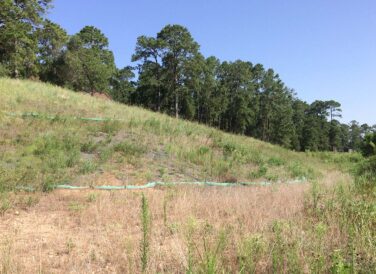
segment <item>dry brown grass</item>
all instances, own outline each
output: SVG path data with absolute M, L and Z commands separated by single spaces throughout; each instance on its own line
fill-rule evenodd
M 141 191 L 119 191 L 115 192 L 99 191 L 78 191 L 61 190 L 46 194 L 36 194 L 38 203 L 29 207 L 14 203 L 13 208 L 0 217 L 2 256 L 0 263 L 4 269 L 10 273 L 136 273 L 140 271 L 139 244 L 141 234 L 140 221 L 140 203 Z M 230 230 L 228 246 L 226 250 L 227 269 L 235 269 L 237 262 L 237 249 L 241 240 L 249 234 L 261 233 L 275 220 L 295 220 L 301 218 L 304 194 L 309 187 L 308 183 L 298 185 L 282 185 L 274 187 L 238 187 L 224 188 L 191 186 L 143 190 L 148 199 L 152 215 L 151 244 L 151 255 L 148 269 L 150 273 L 161 272 L 184 273 L 187 266 L 187 241 L 186 234 L 188 223 L 194 219 L 198 234 L 203 224 L 209 224 L 217 231 L 224 229 Z M 333 172 L 326 177 L 329 182 L 343 175 Z M 22 194 L 18 194 L 9 199 L 22 199 Z M 200 235 L 196 235 L 197 245 L 200 249 Z M 166 206 L 166 224 L 164 224 L 164 202 Z

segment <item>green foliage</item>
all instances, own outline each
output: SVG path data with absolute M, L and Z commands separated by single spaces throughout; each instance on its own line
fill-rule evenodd
M 332 257 L 332 262 L 331 273 L 345 274 L 349 273 L 347 274 L 353 273 L 349 265 L 347 265 L 343 257 L 341 250 L 334 250 Z
M 360 146 L 362 154 L 366 157 L 373 156 L 371 155 L 376 155 L 376 133 L 371 133 L 373 134 L 367 134 L 364 139 Z
M 8 198 L 7 193 L 1 193 L 0 191 L 0 216 L 4 215 L 5 212 L 11 208 L 11 203 L 9 199 Z
M 102 163 L 103 163 L 109 160 L 112 156 L 114 152 L 114 149 L 111 147 L 101 147 L 99 150 L 99 158 Z
M 101 127 L 100 131 L 104 133 L 106 133 L 110 135 L 114 135 L 116 133 L 120 130 L 121 125 L 119 121 L 115 121 L 107 120 L 108 121 L 104 121 Z
M 97 164 L 90 160 L 86 161 L 85 161 L 81 164 L 80 171 L 82 174 L 86 174 L 94 172 L 97 168 Z
M 355 182 L 359 189 L 369 191 L 375 188 L 376 184 L 376 156 L 372 156 L 364 160 L 358 164 L 355 174 L 356 176 Z
M 258 169 L 256 171 L 252 171 L 249 176 L 250 179 L 254 179 L 261 178 L 265 176 L 268 170 L 268 168 L 264 165 L 260 165 Z
M 292 177 L 295 178 L 306 178 L 311 179 L 315 177 L 315 173 L 313 169 L 309 168 L 308 168 L 304 166 L 298 162 L 292 162 L 288 167 Z
M 141 155 L 146 152 L 146 148 L 143 145 L 135 143 L 135 142 L 124 141 L 114 146 L 114 150 L 117 152 L 121 152 L 124 156 L 132 157 L 133 156 L 137 157 Z
M 61 138 L 57 137 L 53 135 L 46 135 L 36 140 L 35 147 L 33 151 L 34 155 L 38 157 L 42 160 L 46 162 L 46 167 L 55 170 L 62 168 L 73 167 L 78 162 L 79 158 L 79 154 L 78 143 L 73 137 L 66 135 Z
M 63 82 L 59 82 L 59 73 L 57 69 L 59 65 L 60 59 L 65 47 L 68 40 L 68 36 L 65 30 L 61 28 L 58 24 L 54 23 L 49 20 L 44 20 L 42 27 L 37 30 L 37 34 L 39 43 L 38 56 L 39 72 L 39 76 L 41 80 L 54 83 L 63 84 Z
M 68 209 L 75 212 L 79 212 L 85 209 L 85 205 L 82 204 L 78 202 L 70 202 L 68 206 Z
M 132 97 L 135 88 L 133 83 L 131 81 L 135 76 L 133 72 L 131 67 L 126 67 L 122 69 L 116 69 L 115 73 L 111 79 L 111 83 L 112 89 L 110 90 L 110 94 L 113 100 L 123 103 L 127 104 L 132 102 Z
M 62 56 L 62 63 L 60 67 L 60 79 L 59 81 L 72 88 L 79 91 L 92 92 L 108 92 L 110 80 L 115 71 L 114 58 L 112 52 L 108 50 L 108 40 L 100 30 L 92 26 L 86 26 L 77 34 L 71 37 L 67 45 L 67 50 Z
M 273 238 L 272 247 L 271 245 L 272 269 L 273 273 L 300 273 L 302 268 L 299 261 L 299 257 L 297 249 L 297 243 L 295 239 L 291 239 L 286 237 L 285 233 L 290 232 L 291 228 L 289 224 L 279 221 L 275 221 L 272 226 Z
M 33 0 L 21 1 L 3 0 L 0 5 L 0 61 L 7 72 L 13 77 L 35 77 L 37 73 L 38 36 L 36 30 L 43 21 L 43 15 L 47 12 L 51 0 Z
M 80 147 L 81 152 L 88 153 L 92 153 L 98 148 L 99 144 L 94 142 L 92 141 L 94 140 L 90 140 L 81 144 L 81 149 Z
M 0 63 L 0 77 L 4 77 L 9 76 L 10 73 L 8 69 L 4 64 Z
M 52 179 L 49 178 L 45 180 L 42 184 L 42 191 L 45 192 L 52 192 L 50 191 L 54 190 L 55 186 L 56 183 L 50 180 Z
M 98 193 L 92 192 L 94 193 L 89 193 L 87 197 L 86 201 L 90 203 L 93 202 L 95 202 L 97 199 L 99 195 Z
M 140 245 L 141 257 L 141 272 L 144 273 L 146 272 L 149 258 L 150 246 L 150 233 L 151 217 L 150 215 L 148 201 L 144 194 L 142 194 L 141 205 L 141 224 L 142 236 Z
M 257 265 L 264 255 L 267 249 L 265 239 L 260 235 L 253 235 L 248 237 L 243 240 L 238 252 L 239 260 L 240 273 L 256 273 Z
M 196 220 L 192 218 L 189 219 L 187 226 L 186 238 L 188 247 L 188 252 L 187 273 L 217 273 L 224 269 L 223 262 L 224 253 L 228 242 L 229 229 L 224 229 L 217 231 L 208 223 L 198 224 Z
M 267 160 L 268 165 L 273 166 L 281 166 L 285 164 L 285 160 L 281 159 L 283 158 L 276 157 L 273 157 L 269 158 L 268 162 Z

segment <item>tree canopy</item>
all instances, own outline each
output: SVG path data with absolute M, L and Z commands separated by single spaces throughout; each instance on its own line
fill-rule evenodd
M 0 4 L 0 75 L 18 78 L 33 78 L 89 93 L 104 92 L 121 103 L 138 105 L 156 111 L 206 124 L 226 131 L 253 137 L 299 151 L 333 150 L 340 151 L 356 150 L 368 154 L 372 152 L 376 127 L 354 121 L 344 124 L 339 121 L 341 117 L 341 104 L 334 100 L 323 101 L 318 99 L 310 104 L 297 98 L 295 91 L 287 86 L 275 71 L 260 64 L 255 64 L 247 60 L 221 61 L 214 56 L 206 57 L 201 54 L 199 45 L 186 27 L 179 25 L 166 25 L 154 36 L 141 35 L 137 39 L 132 61 L 134 65 L 121 68 L 116 67 L 113 54 L 109 47 L 109 41 L 101 30 L 93 26 L 84 26 L 78 33 L 70 35 L 59 25 L 44 17 L 51 5 L 51 0 L 2 0 Z

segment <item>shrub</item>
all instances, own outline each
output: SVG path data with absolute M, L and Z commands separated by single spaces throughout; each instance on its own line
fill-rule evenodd
M 266 175 L 267 171 L 268 170 L 266 166 L 262 165 L 260 165 L 258 169 L 259 170 L 253 171 L 251 172 L 249 176 L 250 179 L 255 179 L 260 178 Z
M 373 134 L 367 134 L 364 139 L 364 140 L 361 145 L 361 151 L 364 156 L 367 157 L 374 155 L 376 155 L 376 133 L 371 133 Z
M 284 164 L 286 162 L 282 159 L 277 157 L 272 157 L 266 162 L 271 166 L 280 166 Z
M 356 172 L 356 179 L 355 181 L 357 186 L 361 189 L 365 189 L 374 188 L 376 185 L 376 155 L 364 160 L 364 161 L 359 164 L 358 165 Z
M 290 173 L 293 178 L 308 178 L 310 179 L 314 178 L 314 173 L 313 169 L 302 166 L 301 164 L 297 162 L 294 162 L 290 165 L 289 165 L 288 169 Z

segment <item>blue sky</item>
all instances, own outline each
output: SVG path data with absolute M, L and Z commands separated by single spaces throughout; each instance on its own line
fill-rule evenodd
M 257 0 L 136 0 L 132 1 L 110 0 L 103 1 L 95 0 L 54 0 L 54 7 L 47 16 L 67 30 L 69 34 L 74 34 L 86 25 L 93 25 L 101 29 L 110 40 L 110 48 L 115 54 L 116 64 L 120 67 L 131 64 L 130 58 L 134 50 L 137 37 L 141 35 L 153 36 L 167 24 L 182 24 L 188 28 L 197 42 L 201 45 L 201 52 L 206 56 L 214 55 L 222 60 L 233 60 L 240 59 L 262 64 L 267 68 L 273 68 L 287 85 L 298 93 L 298 97 L 310 103 L 316 99 L 335 99 L 342 104 L 344 123 L 354 119 L 362 123 L 376 124 L 376 0 L 370 0 L 306 0 Z

